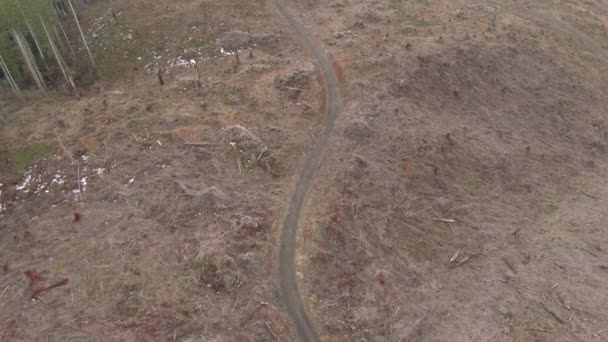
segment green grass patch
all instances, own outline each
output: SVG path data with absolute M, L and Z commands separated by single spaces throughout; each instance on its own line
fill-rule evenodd
M 27 167 L 37 160 L 44 156 L 51 154 L 55 148 L 55 144 L 49 143 L 39 143 L 7 153 L 0 153 L 0 157 L 4 160 L 9 160 L 10 167 L 7 171 L 14 175 Z

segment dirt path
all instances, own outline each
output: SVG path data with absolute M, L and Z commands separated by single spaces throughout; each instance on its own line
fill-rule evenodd
M 608 61 L 608 53 L 604 47 L 587 34 L 561 18 L 555 13 L 545 10 L 519 6 L 514 6 L 512 5 L 504 7 L 515 13 L 516 13 L 522 17 L 538 23 L 546 25 L 553 29 L 573 36 L 580 40 L 584 44 L 597 56 L 606 61 Z M 491 2 L 497 7 L 503 6 L 503 4 L 499 2 Z
M 302 24 L 295 20 L 288 12 L 284 0 L 276 0 L 277 11 L 286 21 L 290 28 L 315 59 L 319 67 L 325 82 L 327 112 L 322 126 L 311 149 L 304 159 L 289 205 L 282 227 L 279 256 L 279 280 L 281 297 L 283 304 L 293 323 L 296 333 L 300 340 L 307 341 L 318 341 L 319 337 L 306 313 L 298 288 L 295 264 L 297 233 L 301 211 L 315 173 L 319 167 L 328 141 L 334 126 L 337 115 L 342 111 L 342 102 L 337 75 L 324 53 L 318 46 Z
M 561 19 L 552 13 L 544 11 L 535 10 L 526 12 L 524 11 L 520 12 L 523 16 L 528 15 L 533 20 L 547 25 L 556 30 L 558 30 L 574 36 L 584 43 L 593 53 L 607 61 L 608 61 L 608 54 L 604 48 L 588 35 L 575 27 L 571 24 Z

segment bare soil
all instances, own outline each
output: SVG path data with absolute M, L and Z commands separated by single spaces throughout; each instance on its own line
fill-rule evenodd
M 608 62 L 608 7 L 604 1 L 436 1 L 288 0 L 285 4 L 333 65 L 345 103 L 302 211 L 296 256 L 296 274 L 308 318 L 323 341 L 603 341 L 608 335 L 608 214 Z M 277 13 L 273 1 L 121 1 L 93 1 L 82 20 L 98 60 L 100 80 L 85 90 L 80 101 L 61 95 L 29 94 L 26 103 L 0 97 L 0 341 L 256 341 L 297 340 L 297 334 L 279 294 L 280 231 L 300 169 L 326 119 L 327 89 L 317 71 L 316 61 Z M 157 70 L 162 69 L 166 85 L 158 85 Z M 192 59 L 201 71 L 200 89 Z

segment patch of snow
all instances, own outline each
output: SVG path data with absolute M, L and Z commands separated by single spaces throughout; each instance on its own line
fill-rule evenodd
M 222 47 L 220 47 L 220 53 L 224 56 L 230 56 L 235 55 L 235 52 L 226 50 Z
M 102 177 L 106 171 L 104 168 L 98 168 L 94 169 L 94 170 L 98 176 Z
M 61 185 L 65 183 L 65 180 L 62 175 L 61 175 L 58 170 L 58 173 L 56 174 L 51 182 L 51 185 L 56 184 Z
M 46 183 L 41 183 L 43 184 L 39 184 L 34 192 L 36 194 L 40 193 L 40 192 L 44 190 L 46 191 L 44 192 L 48 193 L 48 190 L 45 190 L 45 189 L 46 185 Z
M 25 178 L 22 183 L 16 186 L 16 190 L 22 190 L 26 188 L 28 186 L 32 179 L 31 171 L 28 171 Z M 27 189 L 26 192 L 28 191 Z

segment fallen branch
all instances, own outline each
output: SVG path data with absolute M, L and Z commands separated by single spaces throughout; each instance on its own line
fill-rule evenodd
M 34 290 L 34 291 L 31 298 L 34 299 L 38 299 L 41 294 L 45 292 L 54 288 L 67 285 L 69 282 L 69 278 L 64 278 L 48 286 L 44 287 Z
M 547 333 L 551 333 L 552 331 L 544 329 L 531 328 L 527 328 L 523 330 L 527 331 L 538 332 Z
M 242 126 L 243 125 L 235 124 L 237 125 L 228 126 L 224 128 L 222 128 L 222 131 L 226 131 L 234 129 L 241 131 L 242 133 L 251 139 L 258 142 L 261 142 L 261 139 L 259 138 L 248 129 Z
M 512 265 L 506 258 L 506 257 L 503 256 L 501 257 L 502 259 L 505 263 L 513 272 L 517 274 L 517 270 Z
M 561 318 L 553 311 L 546 306 L 544 302 L 541 302 L 542 307 L 561 324 L 565 324 L 565 321 Z
M 78 180 L 77 178 L 78 186 L 78 194 L 81 204 L 83 203 L 82 196 L 81 183 L 80 172 L 79 163 L 77 163 L 77 174 Z
M 584 191 L 581 190 L 577 191 L 581 194 L 593 199 L 599 199 L 599 197 L 588 193 Z
M 279 337 L 276 334 L 271 327 L 268 322 L 265 322 L 265 324 L 270 333 L 278 340 L 276 341 L 279 341 Z
M 452 219 L 437 218 L 433 218 L 433 221 L 436 221 L 448 223 L 456 223 L 456 220 Z
M 461 251 L 459 250 L 455 252 L 455 254 L 450 258 L 450 263 L 453 267 L 457 267 L 462 265 L 468 262 L 473 258 L 482 255 L 482 253 L 478 252 L 461 256 Z
M 216 146 L 216 144 L 215 143 L 207 142 L 184 142 L 184 145 L 187 146 L 196 146 L 207 147 Z

